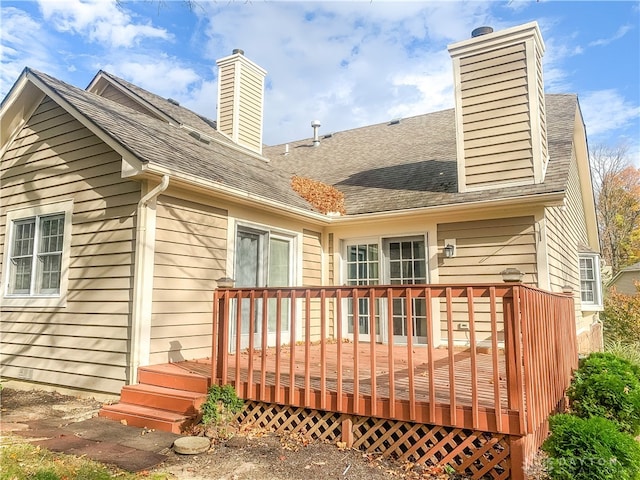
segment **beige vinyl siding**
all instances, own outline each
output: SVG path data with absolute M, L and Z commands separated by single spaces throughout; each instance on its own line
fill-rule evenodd
M 442 259 L 439 268 L 439 282 L 443 284 L 502 283 L 501 271 L 509 267 L 514 267 L 525 273 L 523 281 L 529 284 L 537 285 L 536 238 L 534 217 L 529 216 L 509 218 L 438 224 L 437 229 L 437 240 L 440 251 L 444 246 L 446 239 L 456 239 L 455 257 Z M 487 339 L 490 329 L 488 313 L 489 309 L 488 303 L 482 300 L 476 300 L 476 329 L 479 340 Z M 457 330 L 458 322 L 468 322 L 466 301 L 454 301 L 453 310 L 454 328 Z M 446 306 L 443 301 L 441 305 L 442 335 L 446 339 Z M 468 338 L 465 331 L 456 331 L 454 339 L 463 342 Z M 502 309 L 499 303 L 498 312 Z
M 303 286 L 322 286 L 322 256 L 321 233 L 304 229 L 303 232 Z
M 533 152 L 529 109 L 526 56 L 524 42 L 503 49 L 481 53 L 460 59 L 461 89 L 461 107 L 463 122 L 463 133 L 466 185 L 471 188 L 478 188 L 513 183 L 532 182 L 534 177 Z
M 313 287 L 322 286 L 322 256 L 321 233 L 304 229 L 303 234 L 303 286 Z M 311 335 L 312 341 L 317 341 L 321 339 L 320 310 L 320 300 L 313 300 L 310 302 L 311 322 Z M 302 308 L 305 309 L 305 302 L 302 302 Z M 304 327 L 301 335 L 305 335 Z
M 219 93 L 218 116 L 218 127 L 219 131 L 233 137 L 234 115 L 234 78 L 236 67 L 234 64 L 227 64 L 220 67 L 219 76 Z
M 584 323 L 589 323 L 582 316 L 580 292 L 579 247 L 589 244 L 586 232 L 585 214 L 583 206 L 578 173 L 578 167 L 574 152 L 572 158 L 567 189 L 565 207 L 550 207 L 545 210 L 545 214 L 547 233 L 547 246 L 549 261 L 550 290 L 555 291 L 561 291 L 563 286 L 568 285 L 572 287 L 575 293 L 576 315 L 579 329 L 588 327 Z
M 262 91 L 263 87 L 261 78 L 246 68 L 242 66 L 242 75 L 240 79 L 240 99 L 239 112 L 238 143 L 246 146 L 255 151 L 261 151 L 262 145 Z
M 154 114 L 148 109 L 143 106 L 138 102 L 115 87 L 109 84 L 99 95 L 103 97 L 135 110 L 146 115 L 150 116 L 154 118 L 160 118 Z
M 150 357 L 151 364 L 188 359 L 204 358 L 211 356 L 212 298 L 217 279 L 225 276 L 226 269 L 227 229 L 227 211 L 221 209 L 169 196 L 160 196 L 157 207 L 155 258 Z
M 262 69 L 240 55 L 218 61 L 219 72 L 218 115 L 217 119 L 218 129 L 230 137 L 237 143 L 258 153 L 262 153 L 262 129 L 264 77 L 265 73 Z
M 546 112 L 543 77 L 542 54 L 539 49 L 536 49 L 536 55 L 535 60 L 536 68 L 535 73 L 536 77 L 535 79 L 536 83 L 535 86 L 537 98 L 538 110 L 539 134 L 540 135 L 539 142 L 542 169 L 545 173 L 549 159 L 547 133 Z
M 69 278 L 66 307 L 1 307 L 1 376 L 116 394 L 125 383 L 129 348 L 128 335 L 131 306 L 135 213 L 140 194 L 139 184 L 121 179 L 121 157 L 51 100 L 46 97 L 3 155 L 0 170 L 2 205 L 0 212 L 1 252 L 5 251 L 7 210 L 29 207 L 73 198 L 72 231 L 70 251 Z M 3 289 L 6 271 L 3 258 L 2 269 Z

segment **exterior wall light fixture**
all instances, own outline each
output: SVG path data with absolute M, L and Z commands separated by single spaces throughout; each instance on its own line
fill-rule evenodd
M 524 275 L 525 274 L 518 269 L 513 267 L 509 267 L 499 273 L 501 273 L 503 281 L 507 283 L 521 282 Z
M 451 258 L 455 256 L 455 245 L 451 244 L 447 244 L 444 248 L 444 256 L 447 258 Z

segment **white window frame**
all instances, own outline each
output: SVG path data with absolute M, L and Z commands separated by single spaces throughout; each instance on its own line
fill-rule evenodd
M 71 244 L 73 200 L 44 204 L 7 211 L 6 226 L 6 239 L 4 247 L 4 284 L 2 288 L 2 305 L 8 307 L 66 307 L 67 297 L 69 264 Z M 11 269 L 9 264 L 14 240 L 16 222 L 32 218 L 36 218 L 36 239 L 37 237 L 39 218 L 52 215 L 64 215 L 63 248 L 61 258 L 60 287 L 58 292 L 51 294 L 39 294 L 33 293 L 33 281 L 30 293 L 10 293 Z M 34 250 L 34 258 L 38 252 Z M 36 273 L 32 271 L 32 276 Z
M 430 249 L 429 238 L 429 232 L 417 233 L 391 233 L 386 235 L 373 237 L 359 237 L 345 238 L 341 240 L 341 246 L 340 250 L 341 254 L 340 270 L 340 284 L 347 286 L 348 278 L 347 266 L 348 262 L 348 247 L 354 245 L 360 245 L 377 244 L 379 253 L 378 258 L 378 285 L 386 285 L 390 283 L 389 260 L 389 253 L 387 249 L 391 241 L 413 240 L 420 239 L 424 239 L 425 255 L 425 271 L 427 284 L 432 281 L 432 273 L 430 269 L 429 253 Z M 390 333 L 387 328 L 386 309 L 380 312 L 380 331 L 376 332 L 376 340 L 384 344 L 389 342 Z M 348 315 L 345 313 L 342 320 L 344 333 L 348 331 Z M 403 344 L 401 343 L 396 343 L 393 339 L 394 344 Z M 434 321 L 434 326 L 438 323 Z M 367 338 L 366 334 L 363 338 Z M 349 334 L 346 334 L 350 339 Z
M 579 264 L 578 266 L 580 274 L 580 298 L 583 311 L 599 311 L 603 309 L 602 286 L 600 268 L 600 256 L 595 253 L 579 253 Z M 592 265 L 593 279 L 583 279 L 581 266 L 582 260 L 590 260 Z M 582 283 L 586 281 L 593 282 L 593 301 L 587 300 L 584 299 L 583 294 Z

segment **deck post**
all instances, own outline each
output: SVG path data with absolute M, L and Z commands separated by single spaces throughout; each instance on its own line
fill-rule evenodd
M 521 402 L 520 387 L 517 383 L 516 368 L 516 362 L 521 359 L 516 359 L 516 353 L 515 342 L 519 340 L 515 338 L 514 324 L 515 318 L 514 310 L 515 304 L 513 296 L 505 296 L 503 299 L 503 308 L 505 352 L 506 360 L 505 364 L 507 380 L 507 388 L 508 408 L 519 411 L 521 407 Z
M 229 297 L 227 293 L 220 296 L 221 307 L 219 310 L 221 314 L 219 318 L 218 337 L 217 366 L 216 376 L 222 386 L 227 382 L 226 378 L 228 370 L 228 356 L 227 356 L 229 337 L 229 317 L 230 313 L 229 306 Z
M 510 480 L 525 480 L 528 478 L 525 474 L 525 442 L 526 436 L 519 436 L 511 435 L 509 438 L 509 442 L 510 446 L 509 449 L 511 464 Z
M 343 416 L 341 427 L 341 440 L 346 444 L 346 448 L 352 448 L 354 442 L 353 435 L 353 423 L 352 418 L 347 416 Z

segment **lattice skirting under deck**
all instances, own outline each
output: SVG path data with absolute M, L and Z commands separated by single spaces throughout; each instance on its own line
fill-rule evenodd
M 346 441 L 354 447 L 369 452 L 375 452 L 400 461 L 410 461 L 429 465 L 448 464 L 458 472 L 474 479 L 488 478 L 493 479 L 510 479 L 511 468 L 509 451 L 510 439 L 507 435 L 456 428 L 389 420 L 371 417 L 363 417 L 304 408 L 248 401 L 237 419 L 242 425 L 250 425 L 278 432 L 291 432 L 302 433 L 313 439 L 332 441 Z

